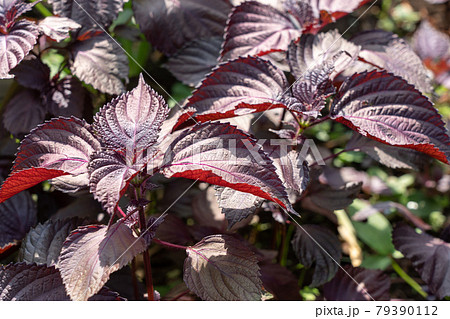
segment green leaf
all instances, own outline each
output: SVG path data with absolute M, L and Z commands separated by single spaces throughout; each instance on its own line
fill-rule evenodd
M 353 222 L 354 228 L 356 229 L 357 235 L 364 243 L 380 254 L 385 256 L 390 254 L 394 252 L 394 248 L 391 237 L 392 227 L 390 223 L 385 216 L 384 217 L 381 213 L 377 213 L 368 217 L 367 222 Z

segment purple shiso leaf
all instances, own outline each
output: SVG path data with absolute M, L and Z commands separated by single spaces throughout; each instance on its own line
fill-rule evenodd
M 24 134 L 29 132 L 39 124 L 43 122 L 45 118 L 46 112 L 41 100 L 40 93 L 35 90 L 25 88 L 17 93 L 5 106 L 3 117 L 3 123 L 6 129 L 7 130 L 14 135 Z
M 37 211 L 31 196 L 28 192 L 23 192 L 14 196 L 0 204 L 0 249 L 1 249 L 11 244 L 16 244 L 22 240 L 30 229 L 32 227 L 37 223 Z
M 48 220 L 43 224 L 39 224 L 28 232 L 25 238 L 23 239 L 18 258 L 21 262 L 25 262 L 29 264 L 35 263 L 50 266 L 56 265 L 64 242 L 70 233 L 72 231 L 85 222 L 85 220 L 78 218 L 69 218 L 71 219 L 59 220 Z
M 69 301 L 70 299 L 67 294 L 61 278 L 60 271 L 53 266 L 49 267 L 44 265 L 40 265 L 21 263 L 17 263 L 4 266 L 0 266 L 0 301 Z M 97 294 L 88 299 L 91 301 L 114 301 L 125 300 L 116 293 L 106 288 L 102 288 Z
M 245 219 L 254 213 L 256 209 L 260 206 L 263 201 L 263 199 L 250 193 L 246 193 L 235 190 L 231 188 L 225 187 L 216 186 L 216 192 L 217 200 L 218 204 L 228 223 L 228 229 L 230 229 L 237 223 Z
M 22 141 L 13 168 L 13 173 L 23 170 L 41 168 L 49 170 L 65 172 L 71 176 L 64 176 L 55 180 L 55 182 L 67 183 L 72 186 L 68 191 L 75 191 L 84 188 L 88 186 L 88 173 L 87 168 L 90 156 L 95 151 L 100 150 L 100 143 L 93 135 L 90 130 L 90 125 L 83 121 L 73 117 L 71 118 L 57 118 L 38 126 Z
M 355 268 L 347 264 L 343 269 L 339 269 L 335 277 L 323 286 L 324 296 L 328 301 L 371 301 L 372 299 L 385 301 L 390 299 L 389 293 L 390 285 L 390 278 L 380 270 L 373 270 L 361 268 Z
M 169 147 L 165 155 L 161 171 L 166 177 L 182 177 L 196 180 L 196 179 L 220 186 L 229 187 L 239 191 L 249 193 L 274 202 L 286 209 L 292 211 L 285 189 L 270 158 L 260 149 L 255 140 L 245 133 L 228 124 L 216 123 L 203 123 L 183 132 Z
M 271 6 L 254 1 L 248 1 L 234 8 L 229 18 L 225 34 L 225 39 L 221 54 L 223 62 L 240 56 L 255 55 L 263 55 L 277 51 L 285 51 L 291 41 L 299 37 L 302 33 L 302 26 L 296 18 Z
M 320 67 L 324 61 L 332 61 L 334 69 L 331 75 L 332 79 L 344 71 L 357 59 L 360 47 L 344 39 L 337 30 L 331 30 L 324 33 L 320 33 L 316 35 L 306 34 L 291 43 L 288 50 L 288 60 L 292 74 L 298 79 L 302 78 L 305 73 L 312 69 Z
M 69 18 L 86 28 L 99 28 L 98 23 L 101 27 L 105 28 L 109 27 L 113 21 L 117 18 L 119 12 L 122 11 L 124 0 L 99 0 L 95 1 L 87 0 L 49 0 L 48 2 L 53 5 L 53 13 L 59 16 Z
M 120 199 L 128 187 L 130 181 L 143 167 L 143 165 L 128 163 L 123 155 L 112 151 L 106 151 L 94 152 L 91 157 L 88 169 L 89 173 L 89 180 L 90 190 L 108 213 L 113 214 L 116 207 Z
M 128 81 L 128 58 L 120 47 L 106 34 L 102 34 L 95 36 L 83 41 L 78 41 L 70 47 L 73 58 L 73 62 L 71 66 L 71 70 L 75 76 L 86 83 L 91 85 L 99 91 L 113 95 L 122 93 L 126 90 L 122 80 Z
M 310 285 L 313 287 L 319 286 L 332 279 L 336 273 L 339 267 L 338 266 L 342 255 L 340 242 L 337 236 L 327 228 L 317 225 L 303 225 L 302 228 L 298 227 L 297 226 L 295 235 L 291 242 L 293 246 L 295 254 L 299 260 L 305 267 L 309 268 L 314 265 L 314 273 L 312 277 L 312 281 Z
M 342 85 L 331 106 L 331 118 L 348 126 L 363 135 L 390 145 L 413 149 L 429 155 L 445 163 L 449 163 L 450 153 L 450 140 L 441 117 L 430 101 L 411 85 L 401 78 L 386 72 L 373 71 L 356 74 L 350 78 Z
M 150 147 L 156 143 L 162 124 L 166 118 L 169 110 L 167 105 L 163 98 L 145 83 L 143 76 L 141 74 L 138 86 L 131 91 L 124 94 L 118 97 L 107 104 L 96 114 L 93 125 L 93 129 L 102 141 L 105 147 L 110 149 L 123 151 L 127 150 L 132 151 L 142 151 Z
M 288 83 L 284 73 L 269 62 L 257 57 L 240 58 L 221 64 L 210 73 L 189 99 L 186 108 L 193 109 L 194 113 L 188 110 L 185 114 L 181 115 L 174 127 L 174 130 L 195 122 L 187 115 L 189 115 L 198 123 L 238 116 L 280 107 L 287 107 L 280 102 L 282 94 L 288 89 Z
M 179 80 L 185 84 L 194 87 L 198 85 L 205 77 L 217 64 L 222 42 L 222 37 L 213 37 L 211 38 L 205 38 L 192 41 L 176 52 L 176 54 L 170 57 L 168 61 L 164 66 Z
M 0 33 L 0 46 L 2 49 L 0 53 L 0 79 L 9 78 L 14 77 L 9 72 L 21 62 L 28 54 L 32 49 L 36 43 L 38 34 L 39 34 L 38 27 L 32 22 L 25 20 L 20 20 L 12 24 L 12 26 Z
M 373 69 L 373 67 L 387 71 L 403 78 L 411 84 L 415 85 L 417 89 L 424 93 L 428 93 L 432 91 L 431 80 L 424 67 L 421 60 L 416 54 L 407 42 L 391 32 L 379 30 L 372 30 L 359 33 L 350 40 L 361 47 L 361 51 L 359 52 L 359 56 L 370 65 L 366 66 L 360 63 L 355 65 L 352 71 L 356 72 L 360 72 Z
M 139 25 L 141 30 L 152 45 L 160 51 L 170 56 L 174 54 L 190 42 L 197 39 L 210 38 L 217 36 L 222 37 L 231 5 L 225 0 L 137 0 L 133 2 L 133 10 L 135 14 L 136 20 Z
M 399 226 L 395 227 L 392 235 L 395 248 L 399 250 L 407 258 L 411 260 L 414 267 L 421 277 L 428 285 L 431 291 L 440 299 L 450 295 L 450 244 L 438 238 L 433 237 L 425 233 L 418 234 L 413 228 L 403 224 Z
M 74 21 L 66 17 L 47 17 L 39 22 L 38 26 L 41 31 L 47 36 L 55 41 L 60 42 L 70 37 L 70 31 L 79 30 L 82 26 Z
M 262 281 L 261 282 L 257 257 L 245 244 L 231 236 L 227 235 L 213 235 L 204 238 L 195 245 L 187 248 L 186 251 L 188 256 L 185 261 L 183 278 L 188 288 L 196 294 L 203 300 L 223 301 L 242 300 L 261 300 Z
M 119 221 L 108 229 L 106 226 L 100 225 L 82 226 L 71 233 L 65 242 L 62 249 L 57 267 L 59 268 L 65 286 L 68 293 L 72 300 L 86 300 L 98 292 L 109 279 L 110 274 L 118 270 L 127 264 L 138 254 L 145 250 L 147 246 L 143 238 L 136 238 L 131 229 Z

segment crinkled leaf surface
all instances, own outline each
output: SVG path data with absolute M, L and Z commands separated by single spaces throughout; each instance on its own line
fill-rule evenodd
M 70 299 L 66 292 L 65 288 L 62 282 L 59 270 L 54 267 L 47 267 L 44 265 L 40 265 L 21 263 L 0 266 L 0 301 L 69 301 Z M 119 300 L 124 300 L 118 294 L 107 289 L 103 288 L 97 295 L 92 296 L 89 300 L 94 301 L 106 300 L 110 301 Z
M 73 63 L 71 67 L 72 72 L 81 80 L 102 92 L 110 94 L 120 94 L 125 91 L 125 87 L 121 80 L 124 79 L 127 81 L 128 69 L 128 59 L 123 50 L 107 35 L 103 33 L 83 41 L 78 41 L 70 47 L 73 58 Z
M 116 150 L 142 151 L 150 147 L 157 141 L 159 132 L 163 122 L 166 118 L 168 113 L 168 107 L 163 98 L 147 85 L 141 75 L 138 86 L 131 91 L 116 98 L 106 105 L 96 114 L 93 125 L 93 129 L 103 142 L 105 147 Z
M 42 32 L 47 36 L 55 41 L 59 42 L 70 37 L 70 31 L 77 30 L 82 26 L 69 18 L 65 17 L 50 17 L 46 17 L 46 18 L 39 22 L 39 27 Z
M 109 27 L 118 14 L 122 9 L 124 0 L 99 0 L 95 1 L 85 0 L 49 0 L 48 2 L 53 5 L 53 13 L 62 17 L 70 18 L 71 19 L 85 28 L 99 28 L 98 23 L 102 27 Z
M 438 238 L 433 237 L 425 233 L 419 234 L 412 228 L 406 225 L 395 226 L 392 236 L 394 245 L 407 258 L 411 260 L 414 267 L 421 277 L 428 285 L 430 289 L 438 298 L 442 299 L 447 296 L 450 296 L 450 244 Z
M 95 151 L 100 150 L 100 143 L 92 134 L 90 130 L 90 125 L 83 121 L 73 117 L 71 118 L 60 118 L 54 119 L 39 126 L 30 133 L 21 143 L 13 169 L 13 173 L 25 169 L 29 169 L 44 168 L 44 169 L 61 171 L 72 176 L 60 177 L 58 185 L 61 185 L 61 190 L 65 191 L 64 184 L 68 184 L 66 191 L 74 191 L 88 186 L 88 175 L 87 168 L 90 156 Z
M 36 1 L 32 3 L 27 3 L 22 0 L 3 0 L 0 4 L 0 23 L 5 24 L 9 24 L 13 22 L 23 14 L 26 12 L 31 10 L 36 4 L 40 2 L 40 0 Z
M 287 49 L 290 42 L 299 37 L 302 33 L 302 26 L 298 20 L 284 12 L 282 12 L 271 6 L 254 1 L 249 1 L 241 4 L 233 9 L 228 22 L 225 35 L 225 39 L 221 53 L 223 61 L 237 58 L 241 56 L 254 55 L 262 55 L 276 51 L 283 51 Z
M 237 223 L 245 219 L 253 214 L 263 201 L 263 199 L 250 193 L 246 193 L 235 190 L 231 188 L 226 187 L 222 187 L 216 186 L 216 193 L 218 204 L 228 223 L 228 229 L 230 229 Z
M 418 90 L 427 93 L 432 91 L 430 80 L 420 58 L 414 52 L 407 42 L 391 32 L 379 30 L 373 30 L 360 33 L 351 39 L 353 43 L 362 46 L 358 56 L 371 65 L 387 71 L 403 78 L 410 83 L 415 85 Z M 360 72 L 365 70 L 355 69 L 355 72 Z
M 137 22 L 140 26 L 141 30 L 152 45 L 165 54 L 171 55 L 193 40 L 204 38 L 210 38 L 214 36 L 222 36 L 231 6 L 228 1 L 222 0 L 135 0 L 133 3 L 133 8 Z
M 102 203 L 103 207 L 111 214 L 113 214 L 118 202 L 128 186 L 130 179 L 143 167 L 138 165 L 126 162 L 126 159 L 121 154 L 111 151 L 101 151 L 93 154 L 91 157 L 88 169 L 89 171 L 90 190 L 98 201 Z
M 296 255 L 299 260 L 304 266 L 309 268 L 314 265 L 314 273 L 312 279 L 311 286 L 315 287 L 323 284 L 332 279 L 337 272 L 341 257 L 341 245 L 339 240 L 336 235 L 327 228 L 317 225 L 302 225 L 301 227 L 297 227 L 295 235 L 292 241 L 293 248 Z
M 34 263 L 38 264 L 43 264 L 48 266 L 52 266 L 56 264 L 58 260 L 60 252 L 64 242 L 72 230 L 74 230 L 84 222 L 83 220 L 76 218 L 70 218 L 72 219 L 60 220 L 48 220 L 43 224 L 39 224 L 30 230 L 22 242 L 22 243 L 19 253 L 19 260 L 30 264 Z
M 213 184 L 232 188 L 239 191 L 249 193 L 275 202 L 285 208 L 290 209 L 285 190 L 283 185 L 270 158 L 260 149 L 255 140 L 245 133 L 228 124 L 214 123 L 206 123 L 197 125 L 181 134 L 171 145 L 165 155 L 162 173 L 167 177 L 182 177 L 192 179 L 198 179 Z
M 296 192 L 300 195 L 307 188 L 309 181 L 309 168 L 307 163 L 300 153 L 294 150 L 287 151 L 287 145 L 266 145 L 266 142 L 264 145 L 264 150 L 273 161 L 278 175 L 287 189 L 290 189 Z
M 330 76 L 334 69 L 333 63 L 327 61 L 322 64 L 308 71 L 303 74 L 302 78 L 295 82 L 292 87 L 292 98 L 287 98 L 288 103 L 288 108 L 296 112 L 312 117 L 317 118 L 324 107 L 326 98 L 335 93 L 335 89 L 332 83 Z
M 135 256 L 145 250 L 146 244 L 143 238 L 138 239 L 133 235 L 132 230 L 119 221 L 108 229 L 102 225 L 94 225 L 81 227 L 72 232 L 64 244 L 59 258 L 58 267 L 60 269 L 64 284 L 68 293 L 72 300 L 86 300 L 100 290 L 106 282 L 111 274 L 130 262 Z
M 12 78 L 13 76 L 9 74 L 10 70 L 17 66 L 31 50 L 36 43 L 36 40 L 39 33 L 38 28 L 34 23 L 26 20 L 20 20 L 12 24 L 12 26 L 5 30 L 0 26 L 0 37 L 0 48 L 3 48 L 0 52 L 0 79 L 8 78 Z
M 1 203 L 0 206 L 0 248 L 3 248 L 8 245 L 13 243 L 15 244 L 23 239 L 31 227 L 35 225 L 37 221 L 37 213 L 36 208 L 31 196 L 28 192 L 22 192 Z
M 287 107 L 279 102 L 281 97 L 288 87 L 288 83 L 284 73 L 269 62 L 257 57 L 246 57 L 223 63 L 213 70 L 189 99 L 186 107 L 195 109 L 196 113 L 193 117 L 198 122 L 205 122 L 211 120 L 221 119 L 263 111 L 269 108 Z M 181 115 L 175 127 L 183 126 L 188 117 Z
M 339 269 L 335 277 L 323 286 L 324 296 L 328 301 L 369 301 L 373 299 L 377 300 L 389 300 L 390 278 L 380 270 L 372 270 L 361 268 L 355 268 L 349 265 L 345 265 L 344 270 Z
M 411 85 L 401 78 L 385 72 L 372 71 L 354 75 L 343 84 L 333 102 L 330 113 L 332 118 L 350 127 L 363 135 L 388 144 L 417 150 L 427 154 L 445 163 L 449 163 L 450 151 L 450 140 L 441 117 L 430 101 Z
M 6 129 L 7 130 L 14 135 L 16 135 L 28 133 L 45 119 L 46 112 L 41 100 L 39 92 L 31 89 L 22 89 L 19 93 L 12 97 L 6 105 L 3 116 L 3 123 Z
M 256 256 L 244 243 L 228 235 L 212 235 L 204 238 L 197 244 L 186 249 L 187 255 L 184 266 L 184 281 L 190 290 L 197 294 L 203 300 L 225 301 L 232 300 L 261 300 L 262 283 L 259 277 L 259 269 Z
M 316 35 L 306 34 L 291 43 L 288 50 L 288 62 L 292 73 L 297 79 L 301 79 L 307 73 L 312 70 L 321 66 L 324 61 L 332 61 L 334 69 L 331 78 L 333 79 L 342 72 L 357 59 L 360 47 L 344 39 L 337 30 L 331 30 L 324 33 L 320 33 Z M 338 53 L 343 52 L 342 55 Z
M 212 69 L 217 65 L 222 42 L 222 37 L 213 37 L 211 38 L 205 38 L 189 42 L 182 48 L 176 52 L 176 54 L 169 58 L 169 59 L 165 66 L 176 78 L 185 84 L 191 86 L 197 86 Z

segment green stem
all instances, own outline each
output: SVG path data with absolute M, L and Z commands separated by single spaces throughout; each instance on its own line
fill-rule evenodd
M 293 224 L 290 224 L 287 230 L 286 236 L 285 237 L 283 254 L 282 257 L 280 261 L 280 265 L 282 266 L 286 266 L 288 257 L 290 241 L 292 237 L 295 227 Z
M 53 16 L 52 12 L 51 12 L 41 3 L 39 3 L 34 6 L 35 10 L 36 9 L 45 17 Z M 39 0 L 37 0 L 32 0 L 29 2 L 35 2 Z
M 423 297 L 425 298 L 428 296 L 426 292 L 422 289 L 418 283 L 406 273 L 394 259 L 392 259 L 392 266 L 393 268 L 400 277 L 416 291 Z
M 299 279 L 298 282 L 298 286 L 301 288 L 303 288 L 303 285 L 306 273 L 306 267 L 303 267 L 300 271 Z

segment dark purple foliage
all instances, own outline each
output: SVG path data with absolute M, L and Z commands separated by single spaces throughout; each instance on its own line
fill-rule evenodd
M 6 129 L 15 135 L 20 134 L 27 133 L 39 124 L 43 122 L 47 113 L 57 116 L 64 116 L 68 117 L 72 116 L 81 117 L 83 112 L 86 97 L 87 93 L 78 80 L 70 75 L 68 75 L 61 79 L 56 76 L 50 80 L 50 70 L 48 66 L 43 63 L 33 55 L 29 55 L 15 68 L 11 72 L 15 77 L 18 83 L 26 88 L 14 96 L 6 106 L 5 116 L 3 120 Z
M 128 81 L 128 60 L 127 56 L 119 45 L 107 34 L 101 33 L 101 34 L 82 41 L 75 42 L 71 47 L 71 53 L 73 58 L 73 62 L 71 68 L 72 73 L 85 83 L 90 84 L 97 90 L 110 94 L 121 94 L 126 90 L 122 80 Z
M 192 116 L 196 122 L 205 122 L 211 120 L 226 118 L 258 112 L 271 108 L 284 107 L 279 100 L 288 87 L 288 83 L 285 76 L 282 71 L 269 62 L 256 57 L 238 58 L 238 59 L 224 63 L 215 68 L 195 91 L 189 99 L 186 107 L 189 108 L 187 112 L 192 108 L 195 112 Z M 181 115 L 175 128 L 184 124 L 189 117 Z
M 418 91 L 410 84 L 401 78 L 385 72 L 372 71 L 354 75 L 342 85 L 331 107 L 331 117 L 336 120 L 345 124 L 363 135 L 388 144 L 420 151 L 440 160 L 445 163 L 449 163 L 450 151 L 450 140 L 440 115 L 429 100 Z
M 126 265 L 138 254 L 145 250 L 146 244 L 144 239 L 135 237 L 132 230 L 119 221 L 108 229 L 106 226 L 93 225 L 81 227 L 72 232 L 64 243 L 59 259 L 57 267 L 61 272 L 61 276 L 67 291 L 72 300 L 86 300 L 95 294 L 101 289 L 108 279 L 110 274 Z M 85 272 L 86 267 L 90 270 Z
M 260 300 L 262 287 L 256 255 L 247 247 L 238 240 L 231 236 L 225 235 L 207 236 L 195 245 L 186 249 L 187 255 L 184 265 L 184 281 L 191 291 L 195 293 L 203 300 L 219 300 L 223 301 L 242 300 Z
M 69 301 L 70 299 L 66 292 L 65 287 L 62 282 L 59 270 L 53 266 L 49 267 L 42 265 L 39 266 L 34 264 L 19 263 L 17 264 L 11 264 L 0 267 L 0 301 Z M 125 300 L 116 293 L 106 288 L 103 288 L 95 295 L 88 299 L 94 301 L 106 301 Z
M 429 22 L 425 20 L 420 25 L 413 36 L 412 43 L 413 48 L 422 60 L 425 66 L 434 73 L 436 82 L 441 84 L 450 89 L 450 37 L 446 34 L 434 28 Z
M 239 58 L 239 56 L 256 55 L 264 55 L 276 51 L 286 50 L 290 42 L 294 39 L 298 38 L 302 33 L 302 26 L 299 21 L 292 16 L 278 10 L 271 6 L 254 1 L 248 1 L 234 8 L 228 21 L 223 48 L 221 53 L 223 61 Z
M 106 105 L 96 114 L 93 125 L 93 129 L 105 148 L 119 151 L 140 152 L 146 150 L 154 144 L 157 140 L 160 129 L 163 122 L 166 118 L 168 112 L 168 108 L 163 98 L 147 85 L 141 75 L 138 86 L 131 91 L 118 97 Z
M 82 26 L 87 29 L 92 28 L 105 28 L 109 27 L 118 14 L 122 9 L 124 0 L 100 0 L 96 1 L 82 0 L 49 0 L 48 2 L 53 5 L 53 13 L 62 17 L 66 17 L 71 19 Z
M 325 106 L 325 99 L 335 93 L 335 89 L 330 78 L 331 74 L 334 70 L 333 63 L 327 61 L 320 66 L 318 66 L 311 70 L 306 70 L 298 80 L 292 85 L 292 92 L 293 98 L 288 99 L 288 108 L 305 115 L 316 118 L 319 116 L 320 112 Z
M 362 186 L 362 182 L 346 182 L 338 186 L 339 185 L 332 185 L 317 183 L 312 183 L 309 196 L 312 201 L 317 205 L 321 207 L 326 209 L 333 210 L 343 209 L 349 206 L 357 196 L 360 191 Z
M 113 151 L 100 151 L 92 154 L 88 168 L 89 176 L 90 191 L 94 194 L 94 198 L 98 200 L 103 206 L 106 211 L 112 215 L 121 197 L 128 186 L 131 178 L 144 166 L 142 165 L 127 163 L 122 155 Z
M 91 154 L 96 151 L 100 150 L 100 143 L 92 134 L 90 130 L 90 125 L 81 120 L 72 117 L 55 119 L 39 126 L 30 133 L 21 143 L 13 169 L 13 173 L 26 169 L 30 169 L 43 168 L 56 171 L 62 171 L 72 176 L 66 176 L 53 180 L 60 189 L 71 192 L 87 187 L 89 183 L 87 168 Z
M 228 187 L 245 192 L 276 202 L 286 209 L 291 210 L 291 206 L 287 200 L 287 195 L 271 161 L 250 136 L 228 124 L 206 123 L 197 125 L 180 135 L 171 145 L 168 152 L 166 152 L 162 172 L 166 177 L 181 177 L 208 182 L 216 185 Z
M 430 80 L 420 58 L 414 52 L 407 42 L 396 35 L 390 32 L 379 30 L 373 30 L 360 33 L 350 40 L 361 47 L 359 56 L 370 65 L 359 64 L 352 70 L 356 72 L 361 72 L 367 70 L 372 70 L 374 65 L 380 69 L 385 70 L 398 76 L 402 77 L 422 92 L 428 93 L 432 91 Z
M 324 285 L 324 297 L 330 301 L 359 301 L 382 300 L 389 300 L 390 298 L 389 294 L 390 282 L 389 277 L 378 270 L 372 270 L 361 268 L 355 268 L 348 265 L 343 267 L 343 269 L 339 269 L 335 277 L 329 282 Z
M 27 236 L 23 239 L 18 258 L 21 262 L 25 262 L 29 264 L 35 263 L 50 266 L 56 265 L 59 257 L 60 252 L 64 242 L 72 230 L 73 230 L 84 223 L 86 221 L 78 218 L 70 218 L 72 219 L 60 220 L 49 220 L 43 224 L 39 224 L 28 232 Z
M 314 274 L 310 285 L 313 287 L 319 286 L 332 279 L 337 272 L 341 257 L 341 253 L 340 242 L 336 235 L 326 228 L 318 225 L 302 225 L 301 227 L 297 227 L 295 235 L 292 241 L 294 251 L 301 264 L 308 268 L 312 267 L 314 264 Z
M 222 37 L 214 37 L 212 38 L 208 38 L 197 40 L 190 42 L 171 56 L 165 66 L 175 77 L 186 85 L 195 86 L 202 81 L 207 74 L 218 64 L 217 60 L 219 56 L 222 42 Z
M 398 225 L 393 232 L 393 242 L 396 248 L 405 255 L 405 257 L 411 260 L 414 267 L 421 277 L 428 285 L 430 290 L 440 299 L 450 295 L 450 244 L 439 239 L 431 236 L 425 233 L 418 233 L 412 228 L 406 225 Z
M 13 77 L 9 73 L 31 50 L 36 43 L 36 41 L 38 34 L 38 28 L 34 23 L 27 20 L 21 20 L 16 22 L 12 22 L 7 25 L 3 24 L 0 25 L 0 46 L 3 50 L 0 54 L 0 79 L 9 78 Z
M 261 203 L 264 202 L 262 198 L 249 193 L 240 192 L 231 188 L 225 187 L 216 187 L 216 191 L 217 201 L 222 213 L 225 214 L 225 217 L 228 223 L 228 229 L 230 229 L 236 224 L 247 218 L 253 214 L 256 208 L 260 207 Z
M 1 203 L 0 204 L 0 249 L 12 244 L 16 245 L 23 239 L 30 229 L 32 227 L 37 223 L 37 213 L 36 208 L 31 196 L 28 192 L 22 192 Z
M 298 281 L 297 277 L 290 271 L 287 268 L 275 263 L 262 263 L 260 265 L 261 279 L 265 289 L 274 295 L 276 300 L 300 300 Z
M 165 54 L 172 55 L 189 43 L 194 40 L 218 36 L 222 36 L 226 22 L 228 13 L 231 7 L 227 0 L 138 0 L 133 2 L 133 8 L 137 22 L 140 26 L 141 30 L 152 45 Z
M 391 168 L 401 168 L 418 170 L 428 162 L 426 155 L 418 151 L 411 149 L 406 149 L 382 143 L 373 139 L 371 139 L 357 133 L 354 134 L 346 146 L 346 149 L 359 150 L 365 153 L 378 162 Z
M 301 79 L 305 73 L 308 73 L 321 66 L 324 61 L 332 62 L 334 69 L 331 78 L 334 79 L 337 75 L 341 73 L 357 59 L 360 48 L 354 44 L 344 39 L 337 30 L 332 30 L 324 33 L 320 33 L 316 35 L 308 34 L 303 35 L 298 39 L 294 41 L 289 45 L 288 54 L 288 62 L 292 73 L 297 79 Z

